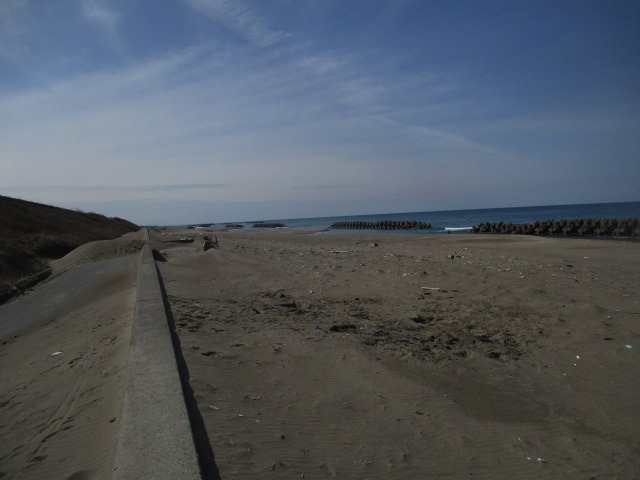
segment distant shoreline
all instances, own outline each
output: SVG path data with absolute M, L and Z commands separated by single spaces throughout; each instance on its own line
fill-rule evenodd
M 632 218 L 640 217 L 640 202 L 618 202 L 612 203 L 543 206 L 537 207 L 520 207 L 414 212 L 379 214 L 369 214 L 342 216 L 298 218 L 265 218 L 261 223 L 277 223 L 286 225 L 290 229 L 325 229 L 338 222 L 415 221 L 432 224 L 432 230 L 420 232 L 427 235 L 445 232 L 445 228 L 453 228 L 474 226 L 487 222 L 522 223 L 534 223 L 538 221 L 591 218 L 595 219 Z M 250 230 L 257 221 L 231 221 L 227 222 L 200 222 L 189 224 L 172 226 L 174 228 L 201 227 L 208 228 L 220 228 L 226 225 L 236 225 L 241 226 L 243 230 Z

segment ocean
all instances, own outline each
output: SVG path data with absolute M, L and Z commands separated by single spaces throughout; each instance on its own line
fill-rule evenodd
M 444 233 L 450 228 L 458 228 L 463 229 L 487 222 L 524 223 L 533 223 L 537 221 L 589 218 L 603 219 L 640 217 L 640 202 L 626 202 L 622 203 L 608 203 L 502 208 L 463 210 L 416 212 L 326 217 L 283 219 L 263 219 L 263 223 L 282 223 L 289 229 L 306 229 L 321 230 L 326 229 L 335 222 L 349 222 L 356 221 L 367 222 L 390 221 L 417 221 L 431 224 L 433 228 L 426 230 L 397 231 L 385 230 L 365 230 L 369 232 L 391 233 L 432 234 Z M 243 230 L 254 230 L 253 225 L 257 222 L 229 222 L 243 225 Z M 354 233 L 356 230 L 334 229 L 330 233 L 340 234 L 345 233 Z M 451 233 L 467 233 L 467 230 L 455 230 Z

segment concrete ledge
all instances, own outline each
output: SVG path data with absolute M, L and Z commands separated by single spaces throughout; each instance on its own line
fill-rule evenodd
M 132 344 L 114 473 L 114 478 L 119 480 L 160 479 L 201 479 L 200 468 L 187 412 L 157 271 L 150 245 L 145 244 L 141 252 L 138 275 L 137 295 L 132 335 Z M 149 233 L 145 231 L 145 241 Z

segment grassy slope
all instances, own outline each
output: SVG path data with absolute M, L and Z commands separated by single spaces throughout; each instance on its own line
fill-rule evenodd
M 44 276 L 48 270 L 47 260 L 60 258 L 79 246 L 91 241 L 117 238 L 125 233 L 138 230 L 138 226 L 119 218 L 108 218 L 100 214 L 79 212 L 3 196 L 0 196 L 0 302 L 7 298 L 16 285 L 30 278 L 38 278 Z

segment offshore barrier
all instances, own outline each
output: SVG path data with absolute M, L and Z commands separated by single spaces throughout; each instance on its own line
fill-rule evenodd
M 336 222 L 331 225 L 330 228 L 339 229 L 365 229 L 388 230 L 419 230 L 432 228 L 431 224 L 415 221 L 380 221 L 378 222 Z
M 640 218 L 628 218 L 626 219 L 591 219 L 557 220 L 537 221 L 532 224 L 517 224 L 500 222 L 482 223 L 472 228 L 470 233 L 488 233 L 507 234 L 540 235 L 581 236 L 639 237 L 640 237 Z
M 271 228 L 285 228 L 286 226 L 285 224 L 279 223 L 257 223 L 253 225 L 253 228 L 266 228 L 264 229 Z

